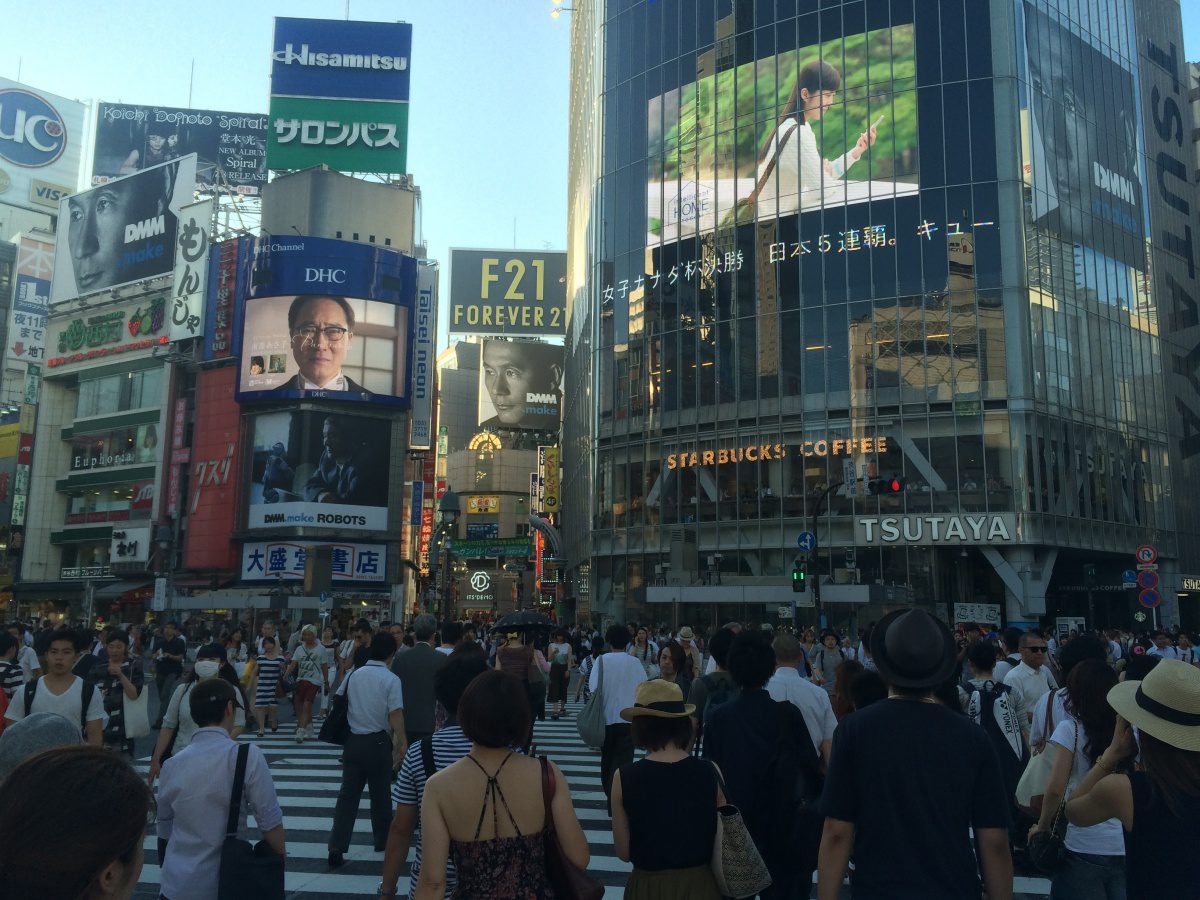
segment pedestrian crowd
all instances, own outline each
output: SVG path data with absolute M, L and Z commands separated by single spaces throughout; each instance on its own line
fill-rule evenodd
M 344 866 L 365 789 L 374 849 L 384 854 L 379 897 L 395 897 L 411 851 L 410 898 L 597 897 L 603 887 L 588 874 L 589 850 L 563 770 L 537 752 L 533 721 L 565 718 L 573 679 L 580 735 L 598 751 L 613 852 L 632 866 L 624 895 L 639 900 L 737 897 L 790 898 L 840 898 L 847 878 L 854 898 L 1004 898 L 1013 896 L 1014 874 L 1046 874 L 1053 899 L 1200 897 L 1200 662 L 1189 634 L 1177 633 L 993 631 L 968 622 L 952 630 L 922 609 L 899 609 L 866 627 L 856 641 L 841 635 L 728 623 L 705 636 L 692 629 L 613 624 L 604 631 L 444 621 L 420 614 L 408 626 L 359 620 L 341 640 L 334 629 L 264 622 L 257 634 L 239 624 L 197 634 L 176 625 L 103 631 L 11 624 L 0 639 L 0 898 L 130 897 L 141 873 L 143 835 L 155 828 L 164 900 L 231 896 L 230 884 L 264 899 L 283 895 L 286 844 L 283 815 L 267 760 L 258 745 L 237 740 L 248 728 L 277 730 L 280 705 L 290 696 L 299 740 L 340 743 L 342 775 L 327 842 L 329 868 Z M 158 729 L 147 778 L 134 775 L 135 741 Z M 148 702 L 152 688 L 160 714 L 152 725 Z M 249 814 L 260 839 L 250 844 Z M 185 634 L 202 642 L 192 655 Z

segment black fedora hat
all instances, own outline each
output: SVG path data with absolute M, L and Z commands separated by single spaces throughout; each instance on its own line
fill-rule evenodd
M 880 675 L 888 684 L 902 688 L 932 688 L 945 682 L 954 672 L 957 659 L 953 638 L 947 626 L 922 609 L 900 609 L 887 614 L 871 632 L 871 652 Z

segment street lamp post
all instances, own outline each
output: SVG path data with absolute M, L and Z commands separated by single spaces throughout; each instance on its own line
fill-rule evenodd
M 440 553 L 444 554 L 441 583 L 441 618 L 443 622 L 447 621 L 451 618 L 452 612 L 448 589 L 450 561 L 450 548 L 447 544 L 461 510 L 460 502 L 457 494 L 449 486 L 440 501 L 439 508 L 442 519 L 439 529 L 442 536 Z

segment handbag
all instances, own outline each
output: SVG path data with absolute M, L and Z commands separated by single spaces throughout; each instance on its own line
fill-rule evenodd
M 753 897 L 772 884 L 770 873 L 749 832 L 738 808 L 731 804 L 727 803 L 716 808 L 717 825 L 710 865 L 719 890 L 724 897 L 743 898 Z M 718 769 L 717 779 L 723 794 L 726 786 Z
M 1029 761 L 1016 787 L 1015 800 L 1018 808 L 1033 818 L 1040 818 L 1043 796 L 1053 768 L 1053 757 L 1043 751 L 1053 729 L 1053 716 L 1054 696 L 1050 695 L 1047 701 L 1043 732 L 1043 741 Z
M 1027 848 L 1030 860 L 1037 869 L 1046 874 L 1051 874 L 1058 867 L 1064 845 L 1067 827 L 1064 812 L 1070 788 L 1069 782 L 1064 790 L 1050 830 L 1036 832 L 1029 840 Z M 1072 751 L 1072 767 L 1078 750 L 1079 726 L 1077 721 L 1075 725 L 1074 747 Z
M 546 679 L 546 675 L 537 659 L 537 652 L 535 648 L 530 647 L 530 661 L 527 673 L 527 680 L 529 684 L 538 685 L 545 683 Z
M 555 779 L 546 756 L 540 756 L 545 822 L 543 832 L 545 862 L 548 880 L 556 897 L 565 900 L 601 900 L 606 892 L 604 886 L 569 860 L 563 851 L 555 828 L 551 804 L 556 788 Z
M 148 692 L 143 686 L 136 699 L 131 699 L 122 691 L 122 715 L 125 737 L 131 740 L 147 736 L 151 733 L 148 711 Z
M 603 696 L 603 654 L 597 660 L 597 688 L 591 693 L 584 707 L 576 717 L 576 730 L 586 745 L 594 749 L 599 749 L 603 746 L 607 724 Z
M 338 745 L 345 745 L 351 733 L 348 718 L 348 705 L 349 701 L 348 688 L 349 682 L 355 673 L 351 672 L 347 677 L 341 691 L 333 696 L 318 735 L 320 741 Z
M 223 900 L 282 900 L 285 895 L 285 857 L 276 853 L 264 840 L 254 844 L 237 837 L 238 826 L 249 744 L 241 744 L 238 749 L 237 760 L 232 788 L 225 840 L 222 846 L 219 867 L 219 884 L 217 896 Z

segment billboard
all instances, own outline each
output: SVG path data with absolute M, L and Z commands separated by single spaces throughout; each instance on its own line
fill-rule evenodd
M 1145 268 L 1143 189 L 1139 156 L 1139 113 L 1133 74 L 1106 50 L 1059 24 L 1055 18 L 1028 2 L 1023 4 L 1028 113 L 1022 115 L 1026 181 L 1032 184 L 1031 201 L 1034 224 L 1068 244 L 1079 245 L 1141 270 Z
M 535 336 L 565 335 L 566 271 L 566 253 L 450 248 L 450 302 L 449 334 Z
M 92 171 L 92 185 L 98 185 L 192 153 L 197 154 L 196 185 L 201 190 L 221 184 L 238 193 L 256 196 L 267 181 L 266 158 L 268 115 L 115 103 L 100 103 Z
M 59 224 L 52 293 L 52 303 L 171 273 L 174 268 L 178 219 L 183 206 L 193 201 L 196 159 L 194 155 L 171 161 L 62 199 L 59 209 Z
M 250 297 L 245 301 L 239 399 L 332 399 L 404 406 L 408 404 L 412 331 L 412 310 L 416 295 L 416 260 L 396 251 L 375 246 L 308 237 L 290 239 L 274 237 L 259 244 Z
M 647 184 L 647 243 L 669 242 L 740 223 L 916 194 L 918 190 L 916 68 L 913 24 L 898 24 L 804 46 L 716 71 L 650 100 L 648 107 L 648 141 L 651 169 Z
M 184 564 L 187 569 L 232 571 L 237 564 L 237 553 L 231 537 L 237 526 L 237 493 L 242 482 L 241 423 L 240 410 L 235 399 L 236 367 L 224 366 L 200 371 L 197 375 L 195 418 L 188 471 L 187 509 L 188 513 L 187 539 L 184 549 Z
M 534 341 L 512 341 L 489 339 L 482 342 L 478 410 L 478 424 L 480 428 L 495 431 L 525 431 L 558 432 L 560 422 L 564 350 L 563 346 Z
M 308 553 L 314 546 L 331 546 L 332 580 L 334 584 L 359 582 L 381 584 L 386 582 L 386 545 L 378 544 L 280 540 L 265 542 L 247 542 L 242 545 L 241 558 L 241 581 L 268 580 L 303 580 Z
M 87 365 L 96 360 L 150 348 L 157 344 L 169 344 L 167 324 L 167 298 L 165 294 L 152 294 L 131 303 L 108 306 L 96 311 L 84 310 L 74 315 L 55 318 L 50 322 L 47 341 L 47 367 L 58 370 L 65 366 Z
M 437 262 L 422 260 L 419 266 L 416 304 L 414 316 L 414 328 L 409 445 L 409 450 L 426 450 L 431 448 L 434 411 L 438 279 L 439 271 Z
M 54 258 L 54 245 L 22 234 L 18 247 L 13 283 L 13 297 L 9 313 L 8 332 L 9 343 L 4 350 L 7 363 L 20 362 L 39 364 L 45 362 L 45 345 Z
M 254 239 L 248 236 L 224 241 L 209 247 L 207 301 L 204 305 L 205 325 L 204 357 L 206 361 L 228 358 L 235 353 L 241 341 L 244 298 L 249 284 L 254 248 Z
M 366 416 L 308 411 L 287 411 L 261 414 L 252 418 L 253 454 L 250 477 L 247 529 L 300 526 L 339 530 L 387 530 L 389 471 L 391 436 L 390 421 Z
M 77 189 L 79 183 L 83 148 L 86 141 L 84 130 L 86 105 L 0 77 L 0 203 L 52 214 L 59 209 L 60 200 Z
M 406 171 L 410 55 L 412 34 L 411 24 L 276 17 L 272 54 L 270 120 L 268 156 L 270 169 L 301 169 L 324 163 L 337 171 L 401 174 Z
M 203 306 L 204 292 L 207 286 L 207 270 L 210 240 L 214 215 L 215 199 L 211 197 L 184 207 L 181 212 L 175 251 L 176 265 L 173 278 L 169 337 L 172 342 L 203 335 Z

